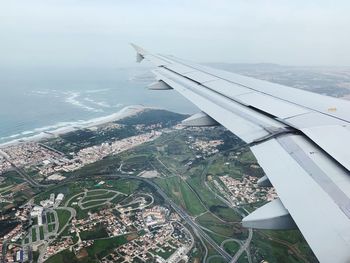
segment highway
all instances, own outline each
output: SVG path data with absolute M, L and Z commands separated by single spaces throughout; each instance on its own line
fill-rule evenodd
M 9 160 L 7 160 L 13 167 L 18 174 L 22 176 L 25 181 L 33 187 L 47 187 L 46 185 L 42 185 L 37 182 L 21 169 L 19 168 L 13 163 Z
M 44 185 L 37 182 L 30 176 L 24 171 L 20 168 L 15 165 L 10 159 L 10 158 L 6 153 L 1 150 L 0 151 L 0 155 L 1 155 L 6 159 L 4 160 L 8 161 L 18 174 L 22 176 L 25 181 L 33 187 L 44 187 L 53 186 L 48 184 L 46 185 Z
M 231 259 L 230 263 L 234 263 L 237 262 L 240 257 L 244 251 L 247 251 L 248 249 L 253 236 L 253 232 L 252 229 L 249 229 L 249 234 L 247 239 L 244 243 L 236 253 L 232 259 Z M 247 255 L 249 255 L 248 252 Z
M 165 192 L 156 184 L 149 179 L 137 176 L 118 174 L 109 174 L 104 175 L 95 175 L 97 176 L 101 176 L 113 179 L 117 178 L 128 179 L 140 180 L 148 184 L 154 188 L 158 193 L 192 228 L 194 231 L 196 233 L 208 243 L 228 262 L 236 262 L 241 254 L 247 249 L 251 240 L 252 236 L 252 229 L 249 230 L 249 236 L 245 243 L 235 255 L 234 258 L 229 254 L 221 247 L 204 231 L 184 209 L 179 206 L 169 198 Z M 52 185 L 44 185 L 37 182 L 33 179 L 21 169 L 17 167 L 12 163 L 11 164 L 14 168 L 28 183 L 34 187 L 47 187 Z M 214 193 L 218 197 L 232 208 L 232 206 L 228 201 Z M 67 181 L 73 181 L 78 180 L 81 178 L 71 178 Z
M 139 180 L 144 182 L 148 184 L 154 188 L 158 193 L 191 227 L 197 233 L 217 251 L 227 262 L 231 261 L 232 257 L 211 238 L 200 226 L 198 226 L 196 222 L 189 216 L 185 210 L 180 207 L 167 196 L 165 192 L 156 184 L 150 180 L 149 179 L 136 176 L 127 175 L 114 174 L 110 175 L 98 175 L 105 177 L 113 179 L 117 178 L 130 179 Z

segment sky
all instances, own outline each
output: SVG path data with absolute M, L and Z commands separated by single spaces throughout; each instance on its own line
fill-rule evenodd
M 155 53 L 170 54 L 198 62 L 259 63 L 276 63 L 286 65 L 329 66 L 350 66 L 350 36 L 349 32 L 350 18 L 348 12 L 350 8 L 350 1 L 258 0 L 102 0 L 0 0 L 0 67 L 3 68 L 78 67 L 128 67 L 134 65 L 135 55 L 128 43 L 133 42 Z

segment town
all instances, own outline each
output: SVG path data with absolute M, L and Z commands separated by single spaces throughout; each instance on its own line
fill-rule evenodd
M 48 140 L 22 143 L 1 148 L 0 200 L 7 213 L 1 213 L 1 221 L 14 223 L 0 238 L 1 253 L 0 262 L 64 262 L 63 258 L 70 258 L 74 261 L 96 259 L 100 262 L 197 262 L 208 259 L 207 262 L 227 262 L 231 257 L 240 255 L 245 259 L 252 257 L 262 260 L 267 257 L 256 249 L 261 237 L 240 226 L 241 218 L 259 206 L 278 197 L 273 187 L 259 187 L 256 182 L 264 174 L 245 146 L 234 135 L 227 135 L 222 127 L 200 128 L 186 128 L 174 121 L 169 123 L 169 117 L 156 121 L 140 116 L 138 121 L 131 119 L 122 124 L 109 123 L 98 127 L 74 132 Z M 93 167 L 97 171 L 104 168 L 103 173 L 95 173 L 84 167 Z M 30 197 L 26 200 L 20 199 L 17 195 L 24 193 Z
M 122 193 L 109 189 L 99 189 L 97 190 L 84 190 L 83 195 L 79 194 L 73 196 L 63 204 L 64 195 L 60 193 L 56 196 L 51 192 L 49 199 L 40 200 L 40 205 L 26 205 L 17 216 L 22 222 L 9 233 L 0 239 L 1 244 L 6 244 L 7 240 L 15 243 L 5 248 L 6 254 L 4 258 L 5 262 L 25 262 L 33 260 L 33 252 L 39 252 L 38 261 L 42 262 L 63 250 L 70 249 L 78 257 L 82 257 L 87 250 L 93 246 L 98 235 L 97 231 L 104 232 L 103 238 L 109 239 L 128 236 L 130 240 L 124 240 L 125 244 L 113 250 L 107 256 L 102 258 L 103 263 L 117 258 L 121 262 L 132 262 L 137 258 L 145 263 L 152 259 L 158 262 L 178 262 L 187 257 L 187 253 L 191 250 L 194 244 L 194 238 L 188 229 L 181 224 L 181 218 L 168 208 L 154 204 L 154 197 L 149 193 L 138 193 L 128 196 Z M 84 218 L 76 218 L 77 210 L 88 210 L 94 207 L 105 207 L 96 212 L 88 212 Z M 62 211 L 68 211 L 68 219 L 61 221 Z M 59 237 L 64 230 L 68 235 Z
M 55 151 L 51 150 L 43 144 L 33 142 L 12 146 L 2 149 L 3 156 L 0 159 L 0 175 L 5 172 L 11 169 L 11 165 L 22 168 L 28 168 L 34 166 L 38 173 L 48 180 L 63 180 L 65 177 L 60 174 L 60 172 L 69 172 L 77 170 L 86 165 L 102 159 L 107 156 L 117 154 L 139 145 L 145 142 L 151 141 L 159 137 L 163 133 L 156 131 L 151 131 L 151 132 L 134 136 L 108 143 L 104 143 L 90 147 L 84 148 L 75 153 L 72 154 L 71 158 L 67 158 L 64 154 L 60 154 Z
M 258 187 L 257 182 L 258 178 L 251 176 L 245 176 L 241 179 L 236 179 L 226 175 L 225 176 L 218 177 L 228 190 L 226 195 L 231 202 L 236 206 L 244 205 L 245 204 L 256 203 L 264 201 L 271 201 L 277 198 L 277 195 L 274 188 Z M 216 187 L 223 192 L 226 192 L 217 181 L 214 181 Z

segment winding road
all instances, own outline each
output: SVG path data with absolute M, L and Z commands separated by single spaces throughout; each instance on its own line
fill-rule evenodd
M 150 180 L 146 178 L 135 176 L 130 175 L 112 174 L 108 175 L 99 175 L 97 176 L 113 179 L 119 178 L 124 179 L 128 179 L 139 180 L 153 187 L 156 191 L 164 200 L 167 203 L 173 208 L 188 225 L 190 225 L 193 230 L 197 233 L 208 243 L 228 262 L 233 258 L 222 248 L 206 233 L 201 228 L 194 220 L 191 216 L 190 217 L 184 209 L 180 207 L 167 196 L 159 186 Z M 75 178 L 75 180 L 79 180 L 81 178 Z

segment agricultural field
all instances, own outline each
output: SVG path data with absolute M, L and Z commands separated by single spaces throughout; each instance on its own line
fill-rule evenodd
M 193 247 L 187 252 L 191 263 L 205 261 L 211 263 L 227 262 L 219 253 L 220 249 L 213 247 L 215 243 L 233 257 L 247 240 L 250 244 L 239 256 L 238 262 L 261 262 L 265 259 L 269 262 L 316 262 L 313 254 L 299 231 L 265 231 L 249 230 L 242 227 L 241 221 L 244 216 L 265 204 L 266 200 L 247 203 L 235 203 L 229 198 L 232 193 L 221 178 L 227 177 L 238 181 L 248 177 L 261 178 L 264 173 L 249 149 L 243 142 L 222 127 L 172 129 L 171 127 L 186 116 L 162 111 L 147 111 L 140 115 L 135 116 L 93 129 L 85 129 L 69 133 L 44 142 L 49 146 L 61 151 L 68 156 L 84 148 L 142 133 L 166 128 L 165 132 L 156 139 L 115 155 L 110 155 L 75 171 L 62 173 L 67 179 L 34 190 L 26 185 L 21 177 L 14 172 L 8 172 L 0 186 L 0 194 L 4 195 L 14 192 L 14 203 L 18 205 L 33 197 L 34 204 L 39 205 L 42 200 L 49 198 L 51 194 L 64 193 L 64 199 L 58 207 L 51 207 L 44 212 L 47 222 L 45 226 L 37 226 L 38 218 L 31 218 L 32 224 L 22 244 L 45 241 L 62 252 L 49 256 L 46 262 L 58 263 L 75 262 L 98 262 L 104 260 L 116 262 L 126 253 L 123 244 L 143 246 L 145 235 L 148 239 L 159 227 L 150 227 L 148 233 L 140 222 L 153 219 L 142 214 L 150 203 L 155 207 L 160 206 L 169 212 L 167 219 L 173 223 L 180 222 L 194 238 L 187 240 L 188 244 L 193 242 Z M 146 255 L 151 258 L 156 254 L 166 260 L 173 254 L 176 238 L 170 237 L 170 246 L 163 249 L 151 248 Z M 13 209 L 12 202 L 2 202 L 0 206 L 1 211 Z M 197 238 L 198 229 L 202 229 L 208 237 Z M 37 171 L 29 167 L 26 171 L 35 178 Z M 180 237 L 179 232 L 174 231 L 173 236 Z M 178 207 L 187 217 L 177 210 L 173 207 Z M 178 214 L 169 216 L 175 210 Z M 57 212 L 58 222 L 54 221 Z M 260 193 L 254 185 L 253 190 Z M 188 218 L 192 219 L 197 229 Z

